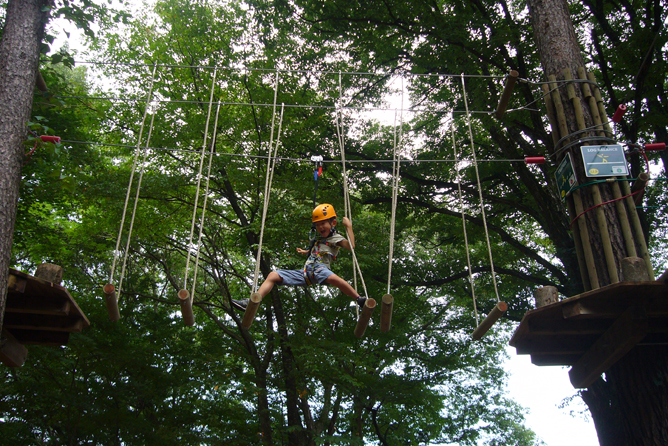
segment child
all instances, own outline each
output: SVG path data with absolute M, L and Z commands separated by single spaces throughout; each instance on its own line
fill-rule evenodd
M 347 217 L 343 217 L 342 222 L 350 237 L 350 242 L 337 232 L 335 227 L 337 223 L 335 210 L 331 204 L 321 204 L 315 208 L 312 214 L 312 219 L 317 235 L 310 249 L 306 250 L 297 247 L 297 252 L 309 256 L 302 270 L 279 270 L 271 272 L 260 287 L 258 293 L 263 297 L 267 295 L 275 285 L 296 286 L 314 285 L 324 283 L 338 288 L 345 294 L 351 297 L 361 308 L 367 299 L 360 296 L 350 284 L 335 274 L 330 269 L 330 261 L 336 258 L 340 247 L 347 249 L 354 248 L 355 241 L 351 222 Z M 237 308 L 245 311 L 248 304 L 248 299 L 232 300 L 232 304 Z

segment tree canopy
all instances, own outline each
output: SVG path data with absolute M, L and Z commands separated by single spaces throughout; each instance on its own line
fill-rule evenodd
M 532 305 L 531 292 L 536 286 L 553 285 L 567 296 L 582 290 L 568 220 L 555 185 L 554 164 L 526 165 L 523 157 L 549 155 L 554 148 L 541 107 L 540 72 L 524 2 L 409 2 L 219 2 L 163 0 L 124 22 L 101 16 L 85 63 L 72 70 L 56 67 L 43 71 L 52 96 L 35 101 L 31 129 L 61 135 L 63 144 L 39 146 L 24 168 L 13 261 L 25 271 L 46 260 L 65 266 L 65 283 L 93 324 L 63 349 L 31 347 L 28 362 L 19 370 L 3 370 L 0 415 L 6 444 L 217 444 L 233 441 L 240 444 L 536 444 L 540 442 L 523 424 L 523 410 L 504 393 L 503 350 L 510 329 Z M 384 334 L 375 322 L 361 340 L 352 336 L 356 316 L 348 298 L 326 288 L 277 288 L 266 298 L 250 330 L 243 329 L 229 301 L 250 295 L 260 235 L 269 142 L 279 144 L 259 268 L 263 277 L 275 268 L 300 269 L 304 260 L 294 249 L 307 246 L 314 187 L 312 155 L 326 159 L 316 200 L 332 203 L 343 216 L 342 130 L 358 258 L 369 296 L 379 299 L 387 290 L 393 146 L 400 140 L 401 160 L 391 291 L 396 300 L 391 332 Z M 663 95 L 661 14 L 650 1 L 643 15 L 624 5 L 582 3 L 571 7 L 592 59 L 588 62 L 609 95 L 611 113 L 617 104 L 634 99 L 634 119 L 618 129 L 630 142 L 662 137 L 660 100 Z M 469 337 L 475 327 L 474 300 L 483 317 L 497 301 L 484 226 L 488 231 L 499 298 L 510 305 L 506 317 L 479 343 Z M 637 77 L 633 99 L 626 75 L 611 81 L 610 73 L 633 72 L 637 57 L 614 53 L 616 43 L 648 42 L 643 33 L 657 36 Z M 100 294 L 116 261 L 116 281 L 123 275 L 119 323 L 109 323 Z M 648 231 L 659 249 L 663 199 L 661 182 L 646 193 Z M 491 116 L 510 68 L 521 72 L 509 112 L 501 122 Z M 176 294 L 181 287 L 194 291 L 195 327 L 183 327 Z M 343 253 L 334 265 L 337 274 L 353 282 L 351 254 Z M 125 249 L 135 197 L 137 205 L 129 248 Z M 624 28 L 622 14 L 631 15 L 638 27 Z M 126 197 L 130 199 L 124 228 L 120 228 Z M 471 255 L 472 289 L 466 255 Z M 206 175 L 211 150 L 211 176 Z

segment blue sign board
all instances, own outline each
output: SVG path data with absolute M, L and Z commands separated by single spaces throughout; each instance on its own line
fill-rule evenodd
M 621 145 L 600 145 L 598 146 L 581 146 L 581 150 L 586 174 L 587 177 L 601 177 L 624 176 L 629 175 L 628 167 L 623 149 Z

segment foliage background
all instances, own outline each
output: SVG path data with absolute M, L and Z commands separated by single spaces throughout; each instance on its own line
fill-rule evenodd
M 354 314 L 346 297 L 330 291 L 283 288 L 266 298 L 251 331 L 242 330 L 228 300 L 249 295 L 258 240 L 266 159 L 249 157 L 265 154 L 271 137 L 272 107 L 276 67 L 281 69 L 277 103 L 309 105 L 284 109 L 280 154 L 302 160 L 319 153 L 329 161 L 340 158 L 333 107 L 339 99 L 338 73 L 373 73 L 340 76 L 345 112 L 346 159 L 364 162 L 349 169 L 358 257 L 372 298 L 384 294 L 387 275 L 391 164 L 372 161 L 389 158 L 396 126 L 364 117 L 352 107 L 381 106 L 400 76 L 417 111 L 405 116 L 403 154 L 410 159 L 451 160 L 454 153 L 450 125 L 455 123 L 455 147 L 471 157 L 460 79 L 456 76 L 418 76 L 427 73 L 481 75 L 465 79 L 471 110 L 490 110 L 496 103 L 508 68 L 520 69 L 523 79 L 541 79 L 524 4 L 499 2 L 365 2 L 216 2 L 165 0 L 130 18 L 101 17 L 87 57 L 102 64 L 79 64 L 73 71 L 46 61 L 42 71 L 53 96 L 36 100 L 32 129 L 38 133 L 57 133 L 66 143 L 41 147 L 25 166 L 14 251 L 16 266 L 29 271 L 45 260 L 65 266 L 65 283 L 93 324 L 87 332 L 73 335 L 64 349 L 31 347 L 28 363 L 19 370 L 2 369 L 4 384 L 0 396 L 1 444 L 225 444 L 430 444 L 536 444 L 535 435 L 523 426 L 523 410 L 504 394 L 501 363 L 508 330 L 531 305 L 531 289 L 550 283 L 569 296 L 579 290 L 567 220 L 553 184 L 553 166 L 527 167 L 522 163 L 494 162 L 544 154 L 552 144 L 541 112 L 528 108 L 510 114 L 502 124 L 483 114 L 473 115 L 474 135 L 501 299 L 511 305 L 506 319 L 480 344 L 468 338 L 474 324 L 457 190 L 458 180 L 463 188 L 478 307 L 484 314 L 495 302 L 481 221 L 473 165 L 462 164 L 459 173 L 451 162 L 402 164 L 392 289 L 396 302 L 392 332 L 382 335 L 374 324 L 361 341 L 353 338 Z M 313 186 L 311 164 L 280 160 L 277 164 L 263 248 L 263 270 L 301 267 L 295 248 L 306 244 Z M 620 66 L 632 73 L 634 59 L 612 58 L 615 42 L 640 48 L 647 38 L 639 29 L 655 29 L 663 16 L 655 9 L 643 15 L 624 7 L 584 3 L 571 8 L 582 35 L 592 36 L 583 47 L 609 94 L 611 111 L 630 87 L 606 74 Z M 201 149 L 206 128 L 213 67 L 217 65 L 214 98 L 221 103 L 195 299 L 196 327 L 183 327 L 176 296 L 183 283 Z M 108 278 L 139 132 L 146 141 L 151 117 L 150 157 L 145 168 L 121 302 L 121 322 L 109 323 L 99 293 Z M 619 130 L 631 142 L 659 138 L 665 115 L 651 99 L 646 107 L 634 106 L 634 124 Z M 658 264 L 664 260 L 663 182 L 646 193 L 646 220 Z M 658 32 L 652 60 L 634 103 L 664 90 L 660 63 L 666 37 Z M 318 194 L 342 211 L 340 167 L 327 163 Z M 537 86 L 522 82 L 515 91 L 512 107 L 518 107 L 540 99 Z M 147 93 L 153 87 L 156 100 L 141 131 Z M 337 261 L 337 272 L 350 279 L 350 254 Z M 625 27 L 621 16 L 634 18 L 639 26 Z

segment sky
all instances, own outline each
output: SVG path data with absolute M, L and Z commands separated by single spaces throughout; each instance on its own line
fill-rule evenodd
M 526 426 L 530 428 L 544 441 L 547 446 L 587 446 L 599 444 L 594 424 L 587 412 L 586 418 L 581 414 L 574 417 L 570 415 L 571 410 L 580 413 L 587 408 L 581 398 L 577 397 L 571 404 L 564 408 L 558 407 L 564 399 L 570 397 L 576 393 L 569 380 L 568 367 L 546 366 L 540 367 L 532 364 L 529 355 L 517 355 L 514 348 L 508 346 L 506 349 L 510 359 L 504 364 L 505 368 L 510 375 L 508 386 L 509 396 L 531 412 L 526 416 Z
M 510 377 L 507 388 L 510 396 L 529 411 L 526 417 L 526 426 L 534 431 L 547 446 L 595 446 L 599 444 L 593 422 L 588 414 L 582 415 L 587 408 L 579 397 L 566 407 L 558 408 L 563 401 L 576 393 L 569 380 L 568 367 L 539 367 L 531 364 L 530 355 L 517 355 L 514 348 L 509 346 L 506 348 L 509 358 L 503 365 Z M 72 26 L 64 24 L 55 24 L 55 31 L 60 32 L 65 29 L 71 33 L 69 41 L 70 48 L 77 49 L 81 33 Z M 52 49 L 57 51 L 66 39 L 63 32 L 60 39 L 53 44 Z M 570 411 L 575 411 L 579 415 L 571 416 Z M 388 119 L 395 119 L 394 111 Z

